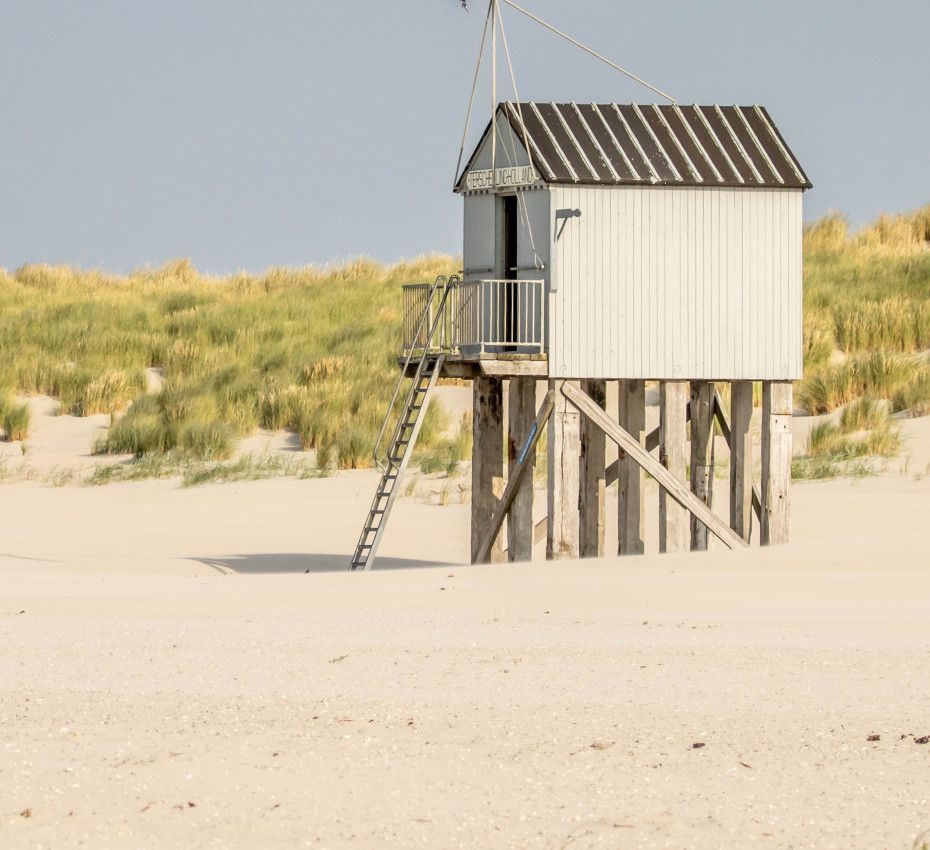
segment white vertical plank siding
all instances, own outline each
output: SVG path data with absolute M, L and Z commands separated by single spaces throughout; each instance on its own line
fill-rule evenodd
M 549 211 L 548 236 L 555 237 L 557 209 L 580 209 L 581 218 L 569 218 L 560 239 L 552 245 L 551 274 L 558 290 L 550 296 L 549 360 L 551 377 L 620 379 L 793 380 L 801 376 L 802 349 L 801 334 L 801 192 L 792 190 L 701 187 L 628 187 L 552 186 L 544 195 Z

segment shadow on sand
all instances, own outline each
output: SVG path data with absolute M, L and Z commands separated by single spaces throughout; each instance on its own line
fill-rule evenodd
M 228 556 L 224 558 L 212 558 L 198 557 L 192 559 L 225 574 L 326 573 L 333 572 L 348 572 L 350 556 L 344 553 L 336 554 L 315 554 L 267 553 L 265 554 L 248 554 Z M 378 571 L 459 566 L 428 561 L 385 557 L 377 557 L 373 569 Z

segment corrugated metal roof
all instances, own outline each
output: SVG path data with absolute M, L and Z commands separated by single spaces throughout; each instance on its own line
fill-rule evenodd
M 806 189 L 812 185 L 763 106 L 640 105 L 506 102 L 498 106 L 519 139 L 528 138 L 531 159 L 545 183 L 578 184 L 699 186 Z M 490 123 L 455 188 L 461 190 L 463 181 L 490 130 Z

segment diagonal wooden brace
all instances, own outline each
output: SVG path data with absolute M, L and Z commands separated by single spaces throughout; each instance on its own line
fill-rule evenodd
M 561 389 L 566 398 L 570 401 L 661 485 L 672 498 L 701 521 L 726 546 L 731 549 L 748 548 L 748 544 L 714 514 L 705 504 L 692 494 L 686 484 L 675 477 L 630 434 L 618 425 L 585 393 L 566 382 Z
M 498 536 L 522 478 L 530 467 L 529 459 L 541 436 L 542 430 L 550 416 L 554 406 L 554 391 L 549 389 L 540 408 L 527 440 L 520 452 L 515 466 L 493 515 L 491 523 L 480 547 L 478 562 L 486 562 Z
M 714 396 L 714 411 L 716 420 L 722 435 L 729 445 L 731 442 L 731 430 L 729 420 L 725 410 L 718 390 L 715 389 Z M 757 518 L 761 520 L 761 495 L 759 487 L 756 483 L 752 485 L 752 505 Z

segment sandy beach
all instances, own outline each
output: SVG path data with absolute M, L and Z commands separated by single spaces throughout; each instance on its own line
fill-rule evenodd
M 23 482 L 3 485 L 0 617 L 0 846 L 5 848 L 354 847 L 907 848 L 930 823 L 930 745 L 916 743 L 930 732 L 930 547 L 927 419 L 904 421 L 910 455 L 872 479 L 798 484 L 793 491 L 794 543 L 776 550 L 467 567 L 468 503 L 439 506 L 418 495 L 399 500 L 375 573 L 343 572 L 375 481 L 371 471 L 183 488 L 172 480 L 85 487 Z

